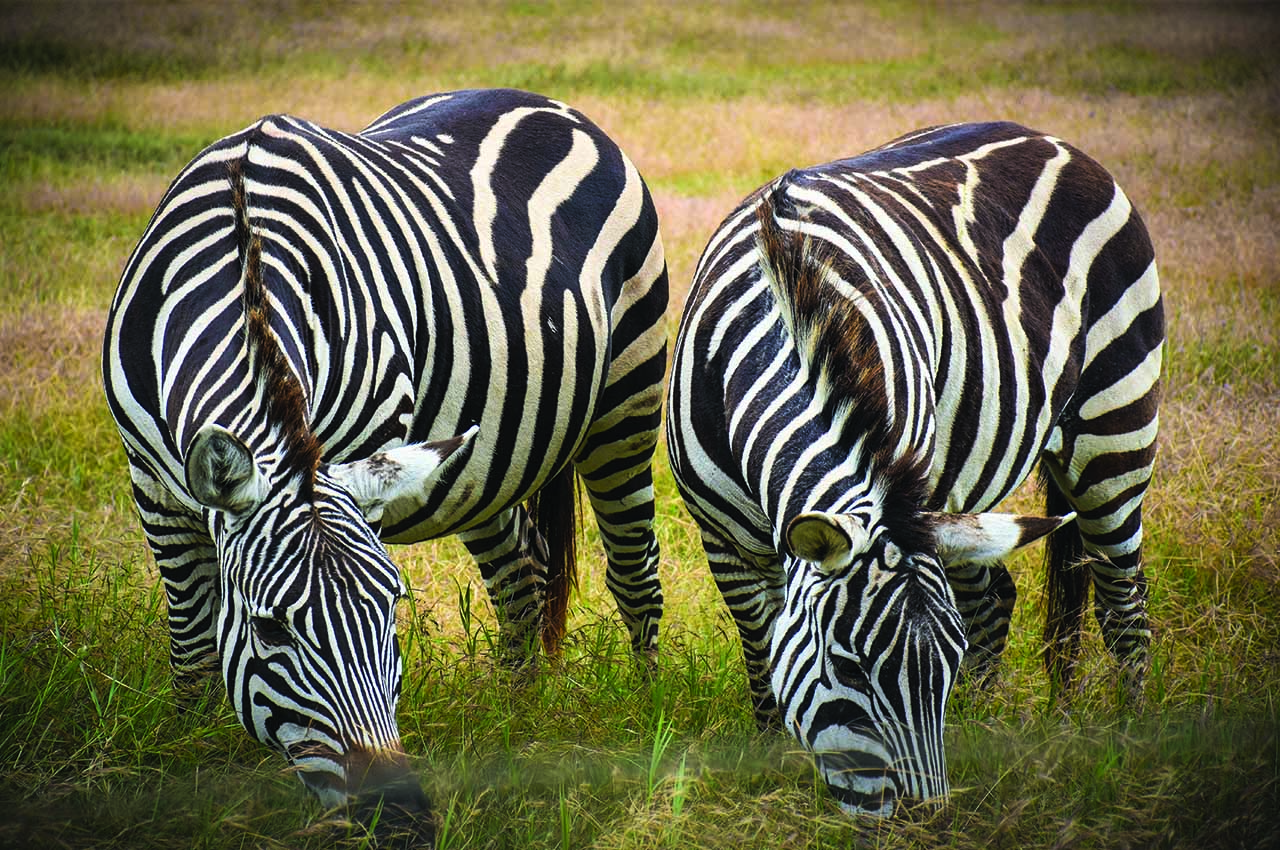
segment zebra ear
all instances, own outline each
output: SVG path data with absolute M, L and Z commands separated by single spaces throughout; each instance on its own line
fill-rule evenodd
M 787 525 L 786 542 L 788 548 L 797 558 L 814 564 L 824 573 L 835 572 L 849 565 L 855 556 L 867 550 L 870 542 L 868 532 L 861 521 L 848 514 L 817 512 L 808 512 L 797 516 Z
M 363 460 L 331 465 L 328 469 L 329 474 L 350 493 L 370 523 L 380 522 L 386 505 L 396 500 L 420 498 L 425 492 L 427 484 L 449 458 L 470 441 L 480 429 L 474 425 L 461 435 L 439 441 L 409 444 L 375 454 Z
M 1074 519 L 1077 515 L 1073 512 L 1064 516 L 1054 517 L 1040 517 L 997 513 L 963 514 L 931 513 L 926 515 L 932 523 L 939 556 L 944 564 L 993 562 L 1001 560 L 1015 550 L 1051 533 Z
M 246 444 L 233 433 L 219 426 L 206 426 L 197 433 L 187 452 L 184 467 L 187 489 L 198 502 L 206 507 L 238 514 L 252 510 L 266 497 L 268 488 L 266 479 L 259 470 L 253 454 Z

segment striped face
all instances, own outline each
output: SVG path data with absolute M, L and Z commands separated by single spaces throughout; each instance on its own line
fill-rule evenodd
M 321 469 L 307 500 L 296 487 L 281 487 L 248 512 L 215 514 L 214 532 L 222 568 L 222 603 L 219 622 L 220 648 L 227 691 L 243 724 L 257 739 L 286 754 L 308 786 L 328 805 L 342 804 L 359 793 L 384 790 L 388 785 L 415 785 L 401 746 L 395 718 L 402 668 L 396 633 L 395 606 L 407 588 L 356 500 Z
M 395 717 L 402 672 L 394 612 L 406 589 L 375 530 L 386 505 L 422 492 L 426 483 L 479 429 L 443 441 L 405 445 L 358 461 L 317 466 L 309 472 L 263 473 L 272 463 L 229 430 L 209 425 L 197 434 L 186 454 L 185 469 L 188 489 L 207 509 L 221 569 L 217 640 L 228 694 L 244 727 L 259 740 L 285 753 L 309 788 L 327 805 L 381 800 L 415 817 L 427 813 L 428 804 L 401 748 Z
M 812 752 L 834 798 L 849 812 L 889 816 L 899 800 L 923 801 L 944 798 L 948 793 L 943 743 L 944 710 L 965 648 L 964 629 L 940 561 L 928 553 L 905 555 L 884 533 L 867 537 L 853 516 L 813 513 L 799 516 L 789 525 L 785 604 L 775 624 L 772 647 L 772 684 L 785 725 Z

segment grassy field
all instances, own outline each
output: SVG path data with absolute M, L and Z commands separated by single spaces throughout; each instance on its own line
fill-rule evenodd
M 1038 546 L 1011 564 L 1021 590 L 1006 671 L 992 693 L 959 690 L 949 713 L 948 748 L 954 796 L 946 810 L 906 822 L 860 823 L 842 816 L 788 742 L 754 734 L 736 635 L 710 580 L 696 535 L 661 459 L 659 505 L 668 613 L 658 674 L 648 681 L 634 669 L 608 595 L 591 529 L 564 661 L 521 689 L 490 661 L 493 617 L 473 566 L 452 539 L 394 550 L 415 592 L 402 617 L 407 666 L 400 729 L 440 814 L 440 848 L 863 847 L 1280 847 L 1280 59 L 1280 14 L 1263 5 L 986 3 L 913 5 L 732 2 L 350 4 L 339 13 L 309 0 L 219 4 L 0 0 L 0 784 L 0 847 L 297 848 L 369 845 L 363 830 L 309 801 L 282 762 L 243 733 L 218 689 L 193 711 L 177 713 L 169 686 L 164 600 L 130 500 L 124 456 L 102 398 L 98 361 L 103 320 L 121 268 L 170 178 L 203 145 L 269 112 L 289 112 L 349 130 L 413 95 L 467 86 L 517 85 L 570 101 L 600 123 L 632 156 L 656 195 L 672 273 L 674 329 L 698 252 L 720 219 L 744 193 L 786 169 L 853 154 L 921 125 L 1007 117 L 1069 139 L 1110 167 L 1149 223 L 1165 283 L 1169 338 L 1160 458 L 1147 514 L 1155 636 L 1145 708 L 1118 708 L 1111 665 L 1091 623 L 1079 689 L 1068 712 L 1050 705 L 1039 657 L 1042 571 Z

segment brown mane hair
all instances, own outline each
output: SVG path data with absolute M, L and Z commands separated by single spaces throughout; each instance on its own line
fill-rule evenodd
M 283 470 L 301 475 L 304 497 L 309 498 L 321 459 L 322 446 L 309 427 L 306 397 L 301 384 L 290 365 L 270 327 L 271 305 L 263 278 L 261 260 L 262 238 L 251 226 L 243 170 L 243 159 L 237 159 L 228 164 L 228 175 L 231 186 L 235 236 L 243 271 L 243 288 L 242 301 L 245 319 L 245 338 L 251 369 L 262 386 L 267 406 L 267 421 L 278 429 L 283 450 Z
M 896 544 L 907 551 L 925 551 L 933 548 L 932 527 L 922 512 L 928 493 L 926 463 L 914 452 L 894 454 L 899 435 L 892 428 L 882 360 L 871 328 L 852 300 L 831 285 L 830 276 L 836 272 L 870 297 L 877 298 L 865 285 L 865 273 L 825 241 L 811 238 L 797 229 L 784 230 L 778 219 L 800 222 L 804 217 L 787 194 L 788 186 L 804 177 L 792 170 L 760 193 L 756 214 L 759 227 L 758 243 L 764 268 L 798 352 L 820 385 L 827 387 L 827 414 L 833 418 L 838 411 L 843 416 L 841 443 L 848 448 L 862 438 L 867 449 L 866 459 L 883 492 L 882 521 Z

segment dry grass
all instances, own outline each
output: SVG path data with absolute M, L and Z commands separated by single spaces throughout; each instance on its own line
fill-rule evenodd
M 103 214 L 148 215 L 155 209 L 171 178 L 160 175 L 126 175 L 117 177 L 99 177 L 66 185 L 55 185 L 45 182 L 34 184 L 20 191 L 14 199 L 21 213 L 34 215 L 51 214 L 66 216 L 86 216 Z
M 101 390 L 100 371 L 98 365 L 106 316 L 99 312 L 56 307 L 26 309 L 22 314 L 0 313 L 0 416 L 11 415 L 18 406 L 31 413 L 55 412 L 74 404 L 81 404 L 94 389 Z
M 1004 3 L 994 8 L 999 29 L 1011 34 L 1013 43 L 1006 48 L 1014 53 L 1028 46 L 1041 47 L 1053 45 L 1050 36 L 1070 34 L 1075 46 L 1091 46 L 1105 44 L 1125 45 L 1134 49 L 1167 53 L 1183 62 L 1196 61 L 1223 51 L 1258 52 L 1269 51 L 1280 29 L 1280 22 L 1265 4 L 1244 5 L 1228 15 L 1211 4 L 1186 4 L 1174 9 L 1168 3 L 1149 2 L 1114 6 L 1109 9 L 1065 6 L 1053 9 L 1050 15 L 1039 14 L 1027 7 Z
M 66 494 L 78 491 L 87 468 L 119 480 L 115 434 L 105 418 L 99 362 L 104 321 L 101 311 L 67 307 L 31 305 L 22 315 L 0 310 L 0 422 L 4 423 L 0 455 L 0 576 L 28 572 L 31 562 L 51 546 L 81 535 L 107 550 L 126 551 L 144 545 L 132 507 L 119 498 L 105 499 L 69 512 L 65 504 Z M 57 436 L 61 429 L 75 427 L 82 436 L 67 447 Z M 82 453 L 84 458 L 67 457 L 69 452 Z M 88 456 L 96 454 L 96 465 Z

